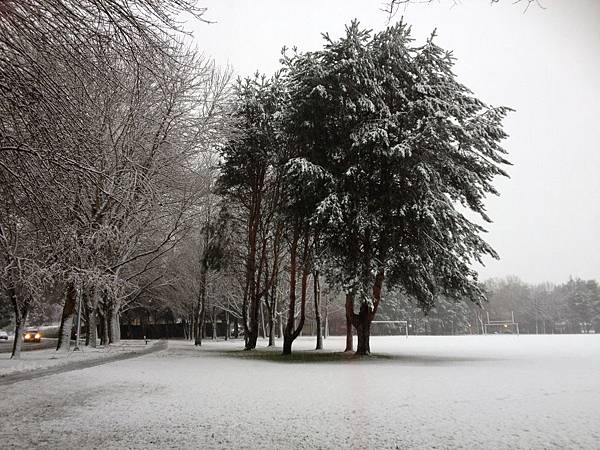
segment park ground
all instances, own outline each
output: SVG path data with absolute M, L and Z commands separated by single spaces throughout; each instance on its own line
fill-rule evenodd
M 296 355 L 283 359 L 277 350 L 240 351 L 241 341 L 205 342 L 200 349 L 187 342 L 170 341 L 167 348 L 147 355 L 0 386 L 0 447 L 5 448 L 225 448 L 229 449 L 358 448 L 571 449 L 600 449 L 600 335 L 573 335 L 535 336 L 493 335 L 489 336 L 417 337 L 372 337 L 373 357 L 358 359 L 342 354 L 344 338 L 328 337 L 325 351 L 314 352 L 312 338 L 302 337 L 295 344 Z

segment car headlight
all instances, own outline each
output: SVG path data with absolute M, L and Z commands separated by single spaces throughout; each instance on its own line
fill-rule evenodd
M 35 339 L 40 339 L 41 337 L 41 336 L 38 332 L 35 336 Z
M 25 335 L 25 339 L 30 339 L 31 335 L 28 333 L 26 334 Z

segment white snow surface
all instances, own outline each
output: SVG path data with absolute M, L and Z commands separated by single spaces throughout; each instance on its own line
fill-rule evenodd
M 29 351 L 22 351 L 20 359 L 10 359 L 11 353 L 0 353 L 0 377 L 17 373 L 30 372 L 34 372 L 41 369 L 53 368 L 59 366 L 67 366 L 73 362 L 98 360 L 125 353 L 134 353 L 148 349 L 144 341 L 138 340 L 124 340 L 119 343 L 104 347 L 90 348 L 80 345 L 80 351 L 73 351 L 74 345 L 71 345 L 70 351 L 66 352 L 62 351 L 58 352 L 53 348 Z M 159 341 L 153 341 L 148 344 L 153 345 Z
M 343 350 L 344 338 L 330 337 L 325 341 L 326 351 L 313 352 L 314 338 L 298 338 L 293 350 L 304 350 L 303 354 L 286 360 L 277 354 L 281 349 L 243 352 L 241 340 L 205 342 L 201 349 L 188 342 L 170 340 L 168 350 L 130 359 L 0 387 L 0 446 L 4 448 L 216 448 L 239 449 L 345 448 L 530 449 L 600 449 L 600 335 L 572 335 L 532 336 L 494 335 L 449 337 L 372 337 L 371 347 L 374 357 L 357 359 L 335 353 Z

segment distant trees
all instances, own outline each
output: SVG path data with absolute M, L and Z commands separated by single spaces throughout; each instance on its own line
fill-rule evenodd
M 546 284 L 538 285 L 530 285 L 514 277 L 489 280 L 485 283 L 485 288 L 489 293 L 489 304 L 484 305 L 492 318 L 509 318 L 512 311 L 515 315 L 515 320 L 519 322 L 521 331 L 527 333 L 586 333 L 592 330 L 600 331 L 600 292 L 597 280 L 582 280 L 578 278 L 572 279 L 565 283 L 557 285 Z

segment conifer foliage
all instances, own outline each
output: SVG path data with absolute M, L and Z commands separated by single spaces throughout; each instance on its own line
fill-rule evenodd
M 283 174 L 284 186 L 279 212 L 289 229 L 296 229 L 296 236 L 304 235 L 311 246 L 318 242 L 321 253 L 326 255 L 330 281 L 344 286 L 347 293 L 346 309 L 349 322 L 355 327 L 358 335 L 358 354 L 369 354 L 369 329 L 382 297 L 383 287 L 400 289 L 413 298 L 426 311 L 433 307 L 438 296 L 453 299 L 468 299 L 477 303 L 483 299 L 472 264 L 486 255 L 498 257 L 481 236 L 485 229 L 464 214 L 475 215 L 489 223 L 484 204 L 485 195 L 497 193 L 492 182 L 497 175 L 506 176 L 503 166 L 509 164 L 500 143 L 506 136 L 501 123 L 509 109 L 487 106 L 458 81 L 453 71 L 454 57 L 435 43 L 435 33 L 421 46 L 412 41 L 410 27 L 401 22 L 378 33 L 363 29 L 356 20 L 348 26 L 344 37 L 335 40 L 324 34 L 325 46 L 316 52 L 284 54 L 277 119 L 275 146 L 259 145 L 258 140 L 246 140 L 236 154 L 225 155 L 224 178 L 231 181 L 232 170 L 243 177 L 243 171 L 233 170 L 238 155 L 247 163 L 264 160 L 264 151 Z M 257 126 L 265 131 L 258 119 L 247 131 L 251 137 Z M 240 90 L 240 103 L 248 101 Z
M 432 307 L 438 295 L 478 302 L 483 298 L 472 263 L 485 255 L 496 257 L 496 253 L 481 237 L 482 227 L 468 219 L 462 211 L 469 209 L 488 222 L 483 200 L 487 194 L 497 194 L 492 182 L 496 175 L 506 175 L 501 166 L 508 164 L 500 141 L 506 137 L 501 122 L 509 109 L 490 107 L 479 100 L 453 75 L 453 55 L 435 44 L 433 33 L 423 46 L 415 46 L 410 36 L 410 26 L 400 23 L 376 34 L 360 28 L 358 22 L 352 22 L 342 39 L 334 40 L 325 35 L 326 43 L 322 50 L 305 54 L 296 54 L 286 59 L 291 95 L 289 123 L 293 141 L 304 164 L 323 181 L 320 200 L 310 219 L 323 230 L 325 243 L 338 269 L 339 277 L 350 294 L 346 310 L 359 336 L 358 353 L 369 354 L 369 327 L 379 305 L 384 280 L 390 286 L 398 286 L 415 298 L 425 311 Z M 359 300 L 359 314 L 354 313 L 353 300 Z M 314 203 L 314 190 L 308 192 Z

